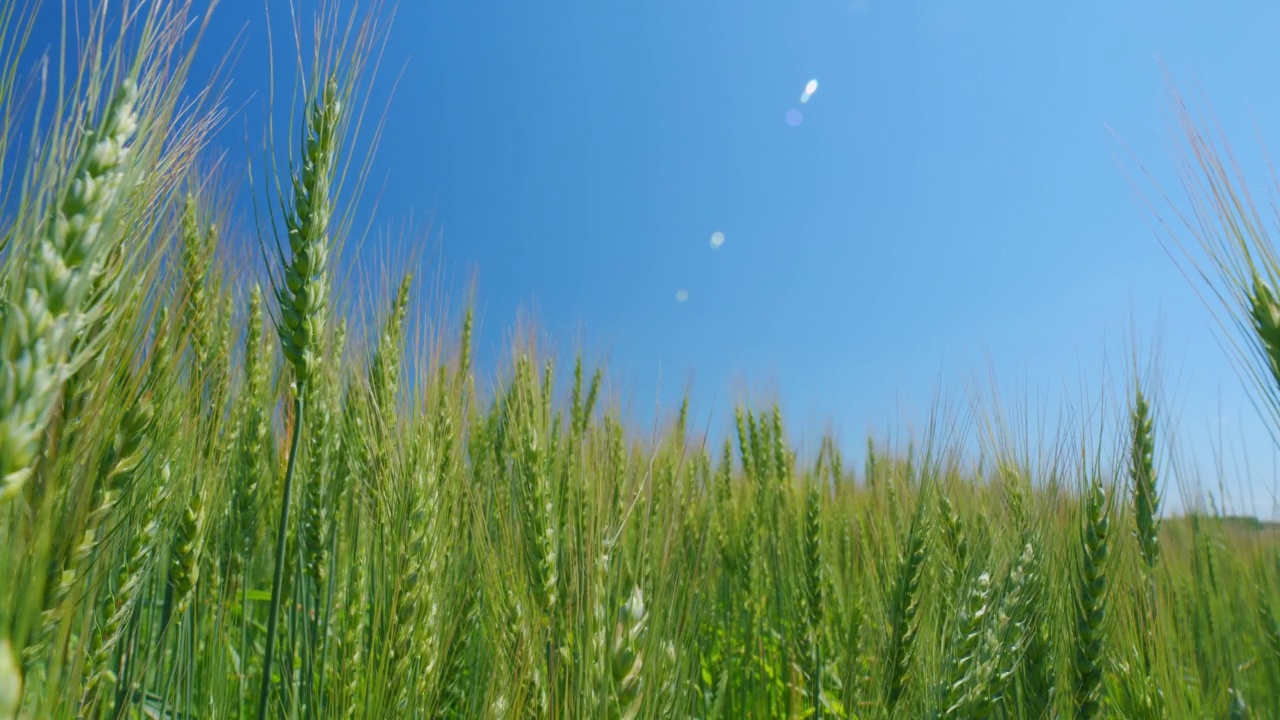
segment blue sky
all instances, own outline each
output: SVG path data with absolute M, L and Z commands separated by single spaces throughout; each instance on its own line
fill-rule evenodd
M 370 188 L 379 193 L 378 228 L 431 223 L 430 273 L 442 268 L 445 293 L 458 304 L 474 270 L 484 358 L 494 357 L 519 309 L 531 310 L 568 359 L 580 337 L 591 361 L 605 360 L 639 420 L 650 422 L 658 395 L 669 408 L 692 378 L 695 416 L 723 431 L 729 403 L 744 390 L 777 391 L 797 436 L 810 440 L 830 421 L 850 448 L 927 411 L 935 387 L 961 394 L 992 369 L 1009 391 L 1036 398 L 1080 397 L 1081 388 L 1097 389 L 1105 362 L 1122 372 L 1130 340 L 1161 343 L 1165 385 L 1185 443 L 1205 468 L 1218 433 L 1233 438 L 1233 453 L 1252 467 L 1228 472 L 1227 490 L 1264 515 L 1273 515 L 1273 447 L 1217 343 L 1211 318 L 1163 250 L 1126 172 L 1130 151 L 1173 190 L 1163 59 L 1177 82 L 1202 88 L 1238 152 L 1257 151 L 1255 127 L 1273 144 L 1280 113 L 1272 69 L 1280 66 L 1280 6 L 1266 2 L 1198 3 L 1189 0 L 1049 3 L 852 0 L 645 2 L 427 2 L 400 4 L 375 90 L 380 102 L 398 75 Z M 245 33 L 229 97 L 244 108 L 219 140 L 233 163 L 256 149 L 263 109 L 266 5 L 260 0 L 222 0 L 198 72 Z M 810 78 L 820 86 L 808 104 L 798 98 Z M 789 110 L 803 111 L 798 127 L 784 121 Z M 371 249 L 355 260 L 372 265 L 380 252 Z M 708 245 L 715 231 L 726 237 L 718 251 Z M 286 15 L 275 9 L 277 44 Z

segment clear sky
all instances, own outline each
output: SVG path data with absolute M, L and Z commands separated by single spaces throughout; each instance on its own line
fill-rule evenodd
M 1273 515 L 1273 447 L 1216 342 L 1211 318 L 1161 247 L 1126 171 L 1130 150 L 1172 190 L 1170 125 L 1161 58 L 1179 83 L 1200 86 L 1241 155 L 1257 154 L 1257 133 L 1277 146 L 1280 4 L 1265 2 L 1206 3 L 1183 0 L 958 3 L 950 0 L 600 1 L 527 2 L 404 0 L 398 9 L 378 80 L 381 93 L 399 76 L 370 188 L 380 193 L 379 225 L 430 221 L 448 288 L 459 294 L 476 271 L 485 356 L 493 356 L 520 308 L 534 311 L 542 327 L 562 342 L 563 367 L 581 335 L 590 360 L 606 360 L 639 418 L 649 422 L 658 393 L 669 408 L 692 377 L 696 417 L 727 428 L 726 407 L 743 389 L 776 390 L 798 436 L 811 441 L 828 420 L 851 448 L 927 409 L 936 386 L 960 393 L 989 369 L 1034 402 L 1097 388 L 1105 362 L 1122 371 L 1130 341 L 1162 342 L 1161 365 L 1184 441 L 1205 467 L 1220 432 L 1249 471 L 1227 468 L 1226 488 L 1262 515 Z M 246 105 L 220 141 L 237 161 L 264 103 L 265 5 L 272 5 L 280 44 L 283 1 L 223 0 L 204 51 L 208 60 L 244 33 L 230 98 Z M 819 87 L 806 104 L 799 97 L 811 78 Z

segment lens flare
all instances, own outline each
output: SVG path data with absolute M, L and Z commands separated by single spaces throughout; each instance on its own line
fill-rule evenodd
M 800 103 L 807 103 L 811 97 L 815 94 L 818 87 L 818 83 L 816 79 L 811 79 L 806 85 L 800 99 Z
M 718 232 L 713 233 L 710 239 L 710 247 L 713 249 L 718 249 L 725 243 L 725 236 L 722 232 Z

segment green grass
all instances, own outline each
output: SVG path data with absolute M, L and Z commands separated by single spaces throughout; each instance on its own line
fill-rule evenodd
M 382 298 L 370 339 L 353 337 L 332 291 L 338 245 L 350 231 L 342 188 L 350 137 L 361 123 L 354 92 L 374 42 L 371 24 L 329 39 L 301 82 L 298 155 L 268 183 L 280 236 L 240 237 L 213 222 L 222 215 L 217 189 L 199 184 L 195 164 L 220 109 L 182 104 L 190 7 L 157 0 L 133 20 L 131 47 L 110 47 L 114 32 L 94 31 L 72 78 L 35 110 L 44 135 L 3 178 L 15 211 L 3 224 L 0 428 L 0 718 L 985 718 L 1269 718 L 1280 704 L 1280 548 L 1273 525 L 1209 511 L 1161 518 L 1169 453 L 1158 389 L 1134 377 L 1111 438 L 1093 428 L 1066 431 L 1032 454 L 1025 436 L 989 442 L 971 463 L 941 416 L 906 449 L 871 443 L 864 469 L 853 472 L 830 437 L 811 458 L 793 446 L 777 406 L 739 405 L 725 445 L 712 447 L 689 428 L 687 399 L 655 435 L 630 425 L 607 392 L 604 371 L 575 359 L 563 388 L 553 358 L 513 341 L 505 370 L 490 381 L 472 366 L 472 314 L 458 318 L 461 331 L 410 348 L 412 277 L 363 292 Z M 1229 242 L 1199 241 L 1232 338 L 1265 406 L 1280 395 L 1274 263 L 1264 232 L 1226 222 Z M 218 245 L 238 241 L 268 249 L 267 287 L 234 284 Z M 0 59 L 24 41 L 27 15 L 0 10 Z M 15 117 L 14 66 L 0 71 L 0 119 Z M 0 158 L 19 140 L 18 128 L 3 119 Z M 1215 155 L 1202 152 L 1199 166 L 1216 179 Z M 1212 195 L 1231 207 L 1240 192 Z

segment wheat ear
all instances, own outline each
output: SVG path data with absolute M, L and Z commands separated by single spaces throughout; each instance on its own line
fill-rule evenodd
M 66 372 L 64 356 L 74 335 L 82 301 L 91 284 L 91 268 L 103 245 L 103 227 L 113 210 L 126 177 L 130 153 L 128 145 L 138 126 L 134 107 L 138 92 L 133 80 L 126 80 L 117 91 L 98 130 L 88 134 L 71 180 L 30 257 L 18 300 L 7 306 L 0 341 L 0 449 L 0 503 L 15 497 L 29 478 L 38 446 Z

